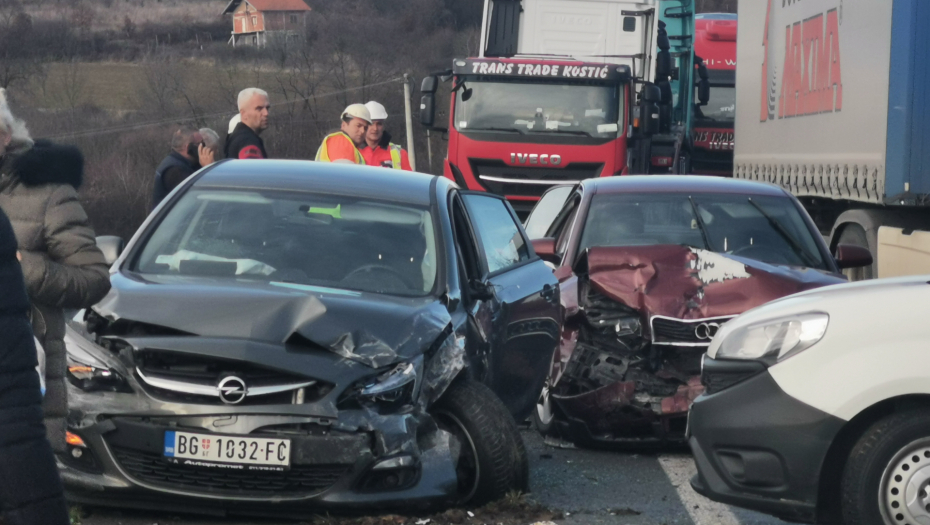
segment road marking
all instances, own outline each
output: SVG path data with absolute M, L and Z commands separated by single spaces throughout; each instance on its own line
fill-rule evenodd
M 739 525 L 739 520 L 729 509 L 726 505 L 709 500 L 694 492 L 690 485 L 690 478 L 697 473 L 692 457 L 682 455 L 660 456 L 658 461 L 674 487 L 682 503 L 695 525 Z

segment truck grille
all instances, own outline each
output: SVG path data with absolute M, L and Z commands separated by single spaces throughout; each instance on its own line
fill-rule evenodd
M 683 346 L 708 346 L 719 327 L 735 316 L 730 316 L 704 319 L 690 320 L 678 319 L 660 316 L 655 316 L 650 319 L 652 330 L 652 344 Z
M 166 461 L 158 454 L 123 448 L 114 448 L 113 453 L 120 466 L 130 475 L 139 481 L 162 487 L 176 489 L 184 487 L 191 488 L 192 492 L 217 494 L 270 496 L 283 494 L 300 495 L 311 495 L 325 491 L 332 486 L 349 471 L 350 467 L 345 465 L 294 465 L 290 470 L 279 472 L 229 470 L 220 468 L 202 468 L 173 464 Z
M 573 183 L 586 179 L 600 176 L 604 165 L 599 163 L 571 163 L 561 167 L 552 167 L 548 168 L 525 166 L 514 166 L 506 164 L 500 160 L 472 159 L 471 168 L 477 179 L 489 192 L 501 195 L 524 196 L 541 196 L 550 186 L 562 183 Z

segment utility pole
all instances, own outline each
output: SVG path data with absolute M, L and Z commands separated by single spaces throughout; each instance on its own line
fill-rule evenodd
M 414 142 L 412 116 L 411 106 L 410 102 L 411 98 L 410 79 L 409 74 L 405 73 L 404 76 L 404 95 L 406 124 L 407 146 L 411 168 L 416 171 L 415 149 Z

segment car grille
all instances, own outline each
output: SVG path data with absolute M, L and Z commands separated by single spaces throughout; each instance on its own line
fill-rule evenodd
M 332 486 L 349 471 L 350 467 L 345 465 L 295 465 L 289 470 L 280 472 L 233 470 L 218 468 L 201 468 L 170 463 L 158 454 L 123 448 L 113 448 L 114 456 L 121 467 L 131 476 L 139 481 L 162 487 L 176 489 L 183 487 L 191 488 L 193 492 L 238 495 L 250 494 L 255 495 L 308 495 L 323 492 Z
M 652 336 L 652 344 L 659 344 L 683 346 L 708 346 L 719 327 L 735 316 L 719 317 L 715 318 L 692 320 L 684 320 L 659 316 L 655 316 L 651 318 Z
M 216 387 L 222 379 L 231 376 L 241 379 L 249 388 L 278 386 L 314 382 L 312 386 L 304 388 L 301 403 L 316 402 L 332 389 L 332 385 L 305 377 L 262 367 L 251 363 L 197 356 L 175 352 L 143 350 L 136 354 L 137 378 L 146 390 L 154 396 L 171 402 L 224 405 L 216 395 L 199 395 L 185 390 L 181 385 Z M 246 396 L 237 406 L 287 404 L 298 402 L 294 389 L 271 394 Z M 157 380 L 168 380 L 179 387 L 168 388 Z
M 473 159 L 471 163 L 472 170 L 479 182 L 489 191 L 500 195 L 523 196 L 541 196 L 550 186 L 561 183 L 571 183 L 599 176 L 605 165 L 598 163 L 571 163 L 564 166 L 546 168 L 523 166 L 511 166 L 500 160 L 493 160 Z

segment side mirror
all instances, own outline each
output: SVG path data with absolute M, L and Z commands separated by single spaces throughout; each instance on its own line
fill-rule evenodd
M 424 127 L 431 128 L 434 126 L 435 116 L 435 95 L 432 93 L 426 93 L 421 97 L 420 112 L 420 122 Z
M 662 91 L 660 87 L 654 84 L 649 83 L 642 86 L 642 100 L 647 103 L 658 103 L 662 101 Z
M 548 238 L 533 239 L 531 243 L 536 254 L 544 261 L 557 265 L 560 263 L 560 257 L 555 252 L 555 238 Z
M 836 260 L 840 269 L 865 267 L 873 264 L 873 256 L 869 250 L 861 246 L 842 244 L 837 246 L 836 251 Z
M 433 75 L 424 78 L 422 82 L 420 91 L 425 94 L 426 93 L 436 93 L 438 86 L 438 80 L 437 76 Z
M 469 282 L 469 293 L 474 300 L 489 300 L 494 297 L 493 290 L 490 284 L 474 279 Z
M 123 239 L 117 236 L 100 236 L 96 237 L 96 244 L 103 254 L 107 264 L 111 265 L 118 259 L 124 248 L 124 243 Z

